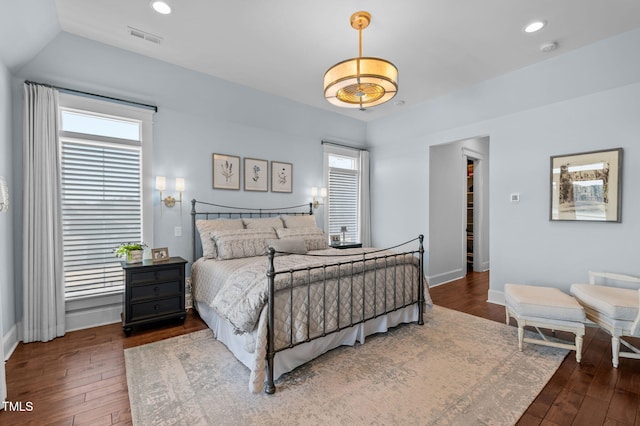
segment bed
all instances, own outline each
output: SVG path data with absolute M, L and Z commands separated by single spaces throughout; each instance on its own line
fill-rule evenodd
M 316 225 L 311 204 L 274 209 L 253 209 L 239 208 L 192 200 L 193 264 L 191 270 L 191 279 L 194 307 L 219 340 L 250 370 L 249 388 L 251 392 L 275 393 L 275 380 L 283 374 L 338 346 L 365 342 L 365 337 L 404 323 L 423 324 L 424 309 L 432 306 L 424 273 L 424 252 L 422 235 L 402 245 L 383 250 L 367 248 L 337 249 L 328 247 L 326 235 Z M 405 251 L 396 250 L 407 243 L 415 248 Z

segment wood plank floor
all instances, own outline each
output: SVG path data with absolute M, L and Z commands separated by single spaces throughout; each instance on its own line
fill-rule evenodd
M 119 324 L 115 324 L 67 333 L 64 337 L 45 343 L 20 344 L 6 364 L 8 400 L 15 403 L 20 402 L 23 409 L 28 410 L 27 401 L 32 404 L 32 411 L 0 411 L 0 425 L 131 425 L 130 410 L 124 364 L 124 349 L 203 329 L 207 327 L 195 313 L 190 311 L 183 325 L 171 323 L 145 330 L 137 330 L 127 339 Z M 519 425 L 640 425 L 640 361 L 622 359 L 619 369 L 612 368 L 610 358 L 610 339 L 604 332 L 589 328 L 585 337 L 582 363 L 578 365 L 572 352 L 566 359 L 547 385 L 519 421 Z M 436 304 L 495 321 L 504 322 L 504 307 L 486 302 L 489 282 L 489 273 L 471 273 L 466 278 L 431 289 L 432 298 Z

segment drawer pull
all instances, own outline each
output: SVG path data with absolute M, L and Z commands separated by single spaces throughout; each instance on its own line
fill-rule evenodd
M 155 304 L 154 306 L 154 310 L 156 311 L 159 310 L 160 307 L 159 304 Z
M 158 295 L 159 293 L 159 287 L 157 286 L 155 286 L 154 289 L 155 294 Z

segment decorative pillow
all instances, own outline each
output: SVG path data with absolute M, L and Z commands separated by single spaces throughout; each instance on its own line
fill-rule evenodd
M 317 227 L 315 219 L 315 216 L 311 215 L 300 215 L 296 216 L 290 215 L 288 216 L 282 216 L 282 219 L 286 228 L 306 228 Z
M 219 231 L 211 234 L 211 237 L 215 242 L 218 254 L 217 259 L 226 260 L 230 259 L 252 257 L 265 255 L 268 245 L 267 241 L 276 238 L 276 234 L 272 227 L 268 229 L 247 229 Z
M 217 257 L 217 253 L 214 241 L 210 238 L 210 233 L 225 230 L 245 229 L 241 219 L 214 219 L 212 220 L 196 220 L 196 227 L 199 233 L 202 247 L 203 257 L 211 259 Z
M 314 227 L 301 227 L 299 228 L 289 228 L 277 229 L 275 230 L 279 239 L 283 239 L 283 240 L 295 238 L 304 240 L 308 251 L 326 249 L 328 246 L 326 237 L 320 228 Z
M 283 220 L 279 217 L 269 217 L 267 218 L 243 218 L 242 220 L 246 229 L 274 228 L 275 229 L 284 227 Z
M 278 252 L 284 252 L 282 253 L 276 253 L 276 256 L 280 255 L 295 254 L 306 254 L 307 250 L 305 240 L 301 238 L 288 238 L 284 239 L 276 239 L 268 241 L 268 246 L 274 248 Z

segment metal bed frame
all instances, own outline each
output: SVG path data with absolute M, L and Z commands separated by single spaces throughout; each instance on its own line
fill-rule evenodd
M 416 239 L 386 249 L 367 251 L 360 260 L 353 260 L 353 254 L 332 254 L 331 257 L 340 256 L 351 256 L 349 260 L 317 266 L 275 271 L 274 260 L 276 254 L 290 254 L 285 252 L 279 252 L 270 247 L 267 253 L 268 265 L 266 277 L 268 281 L 266 370 L 266 378 L 264 390 L 267 394 L 275 393 L 273 362 L 277 353 L 326 336 L 415 304 L 418 305 L 418 325 L 424 325 L 424 288 L 425 284 L 424 271 L 424 254 L 423 235 L 419 235 Z M 292 301 L 294 289 L 293 280 L 294 274 L 307 273 L 309 277 L 312 270 L 322 270 L 325 276 L 322 283 L 324 293 L 327 284 L 326 273 L 327 268 L 337 268 L 338 289 L 343 280 L 349 285 L 353 284 L 353 277 L 361 270 L 363 274 L 378 271 L 378 262 L 384 268 L 385 286 L 386 282 L 388 264 L 397 265 L 397 259 L 408 255 L 418 256 L 418 294 L 407 294 L 405 290 L 405 273 L 402 277 L 402 291 L 398 291 L 395 268 L 393 286 L 393 302 L 397 297 L 401 300 L 400 304 L 394 303 L 392 307 L 387 308 L 387 291 L 384 292 L 384 312 L 377 313 L 376 289 L 377 283 L 374 278 L 373 314 L 367 315 L 365 309 L 366 303 L 364 281 L 362 290 L 361 317 L 354 320 L 354 299 L 352 294 L 348 307 L 349 320 L 347 325 L 341 326 L 340 315 L 341 300 L 339 290 L 337 294 L 338 318 L 336 327 L 326 330 L 326 312 L 327 298 L 323 296 L 322 319 L 323 328 L 322 333 L 311 337 L 308 315 L 311 309 L 307 306 L 306 340 L 294 342 L 293 327 L 289 327 L 289 343 L 278 349 L 275 344 L 275 299 L 276 295 L 275 280 L 278 275 L 289 275 L 290 287 L 278 291 L 288 291 Z M 193 261 L 197 259 L 198 248 L 197 241 L 196 216 L 207 219 L 216 218 L 271 217 L 282 215 L 313 215 L 312 203 L 289 207 L 270 209 L 251 209 L 226 206 L 194 200 L 192 202 Z M 418 249 L 371 257 L 372 254 L 399 247 L 418 240 Z M 200 212 L 195 209 L 197 204 L 226 209 L 222 212 L 214 211 Z M 308 279 L 303 285 L 309 292 L 313 282 Z M 293 303 L 289 303 L 289 318 L 293 318 Z M 291 210 L 305 208 L 309 206 L 309 210 L 304 212 Z M 351 271 L 343 276 L 340 271 L 346 270 Z M 329 255 L 310 255 L 308 256 L 329 257 Z M 307 297 L 307 305 L 311 304 Z

